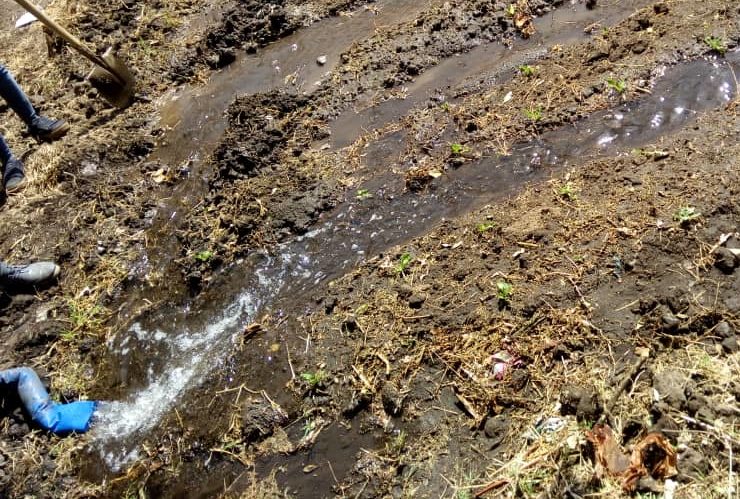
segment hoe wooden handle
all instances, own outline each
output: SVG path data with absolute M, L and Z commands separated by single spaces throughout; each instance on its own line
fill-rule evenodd
M 65 29 L 48 16 L 41 8 L 26 0 L 13 0 L 36 17 L 41 23 L 64 39 L 76 50 L 92 62 L 114 74 L 117 74 L 104 59 L 99 56 L 80 40 Z

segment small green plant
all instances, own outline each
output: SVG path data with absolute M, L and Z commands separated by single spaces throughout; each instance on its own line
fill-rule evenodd
M 530 65 L 521 65 L 520 67 L 519 65 L 519 70 L 522 75 L 526 77 L 530 77 L 534 75 L 535 71 L 534 67 Z
M 494 222 L 483 222 L 485 223 L 480 223 L 476 225 L 476 231 L 479 233 L 484 233 L 489 231 L 493 229 L 496 225 Z
M 447 102 L 443 102 L 440 106 L 441 109 L 446 112 L 450 112 L 451 108 L 450 104 Z
M 575 187 L 569 182 L 559 188 L 558 192 L 561 197 L 570 201 L 574 200 L 576 196 Z
M 509 283 L 505 281 L 498 281 L 497 284 L 497 297 L 501 302 L 506 303 L 510 301 L 513 290 L 513 286 Z
M 316 421 L 312 419 L 307 419 L 303 425 L 302 429 L 303 431 L 303 438 L 305 438 L 313 432 L 316 428 Z
M 673 216 L 674 220 L 681 224 L 685 224 L 690 222 L 700 217 L 701 213 L 695 208 L 690 206 L 685 206 L 680 208 L 675 212 Z
M 634 496 L 638 499 L 659 499 L 664 496 L 650 492 L 644 493 L 638 492 L 636 496 Z
M 300 377 L 308 384 L 311 389 L 315 388 L 327 379 L 327 375 L 323 370 L 318 370 L 315 372 L 306 372 L 301 374 Z
M 513 17 L 516 13 L 516 4 L 512 4 L 514 3 L 510 4 L 509 4 L 506 9 L 506 13 L 511 17 Z
M 102 326 L 104 309 L 100 305 L 86 303 L 82 301 L 71 301 L 69 304 L 69 320 L 71 327 L 62 331 L 59 336 L 65 341 L 70 342 L 76 339 L 80 333 L 94 333 Z
M 363 200 L 368 199 L 373 197 L 372 193 L 368 192 L 370 191 L 366 189 L 358 189 L 356 195 L 356 199 L 359 200 Z
M 386 450 L 389 455 L 399 455 L 403 451 L 406 442 L 407 436 L 406 432 L 400 431 L 397 435 L 392 438 L 386 445 Z
M 467 152 L 468 151 L 467 147 L 459 143 L 454 143 L 450 144 L 450 151 L 452 155 L 458 156 L 463 154 Z
M 579 422 L 579 427 L 584 430 L 592 430 L 595 423 L 594 421 L 589 419 L 586 419 Z
M 528 119 L 535 122 L 540 121 L 543 117 L 543 112 L 541 106 L 533 107 L 523 110 L 524 116 Z
M 397 274 L 404 274 L 413 260 L 413 256 L 409 253 L 403 253 L 399 259 L 395 269 Z
M 621 79 L 609 78 L 606 81 L 608 87 L 615 91 L 616 93 L 621 94 L 625 92 L 627 88 L 627 84 L 625 80 Z
M 708 36 L 703 40 L 709 48 L 713 51 L 721 55 L 725 54 L 727 50 L 727 47 L 724 41 L 720 38 L 712 36 Z
M 208 250 L 203 250 L 205 251 L 200 251 L 196 253 L 195 252 L 194 258 L 198 261 L 202 262 L 206 262 L 210 260 L 213 256 L 213 252 Z

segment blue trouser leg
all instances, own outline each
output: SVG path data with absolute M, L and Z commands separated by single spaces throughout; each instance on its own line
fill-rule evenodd
M 12 152 L 1 134 L 0 135 L 0 163 L 3 167 L 12 156 Z
M 4 65 L 0 64 L 0 95 L 27 125 L 30 125 L 37 116 L 36 111 L 26 95 L 19 86 L 9 71 Z M 12 155 L 12 153 L 4 138 L 0 134 L 0 162 L 5 165 Z
M 24 406 L 34 421 L 42 427 L 57 434 L 66 434 L 72 432 L 82 433 L 88 430 L 96 407 L 96 402 L 90 401 L 81 401 L 64 404 L 60 404 L 53 402 L 38 376 L 32 369 L 24 367 L 0 371 L 0 384 L 17 386 L 18 393 Z
M 28 125 L 37 117 L 35 109 L 26 95 L 19 86 L 9 71 L 4 65 L 0 64 L 0 95 L 23 121 Z

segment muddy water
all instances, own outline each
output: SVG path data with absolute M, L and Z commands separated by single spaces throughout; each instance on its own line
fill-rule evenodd
M 513 41 L 511 46 L 497 43 L 481 45 L 467 53 L 450 58 L 425 72 L 407 87 L 405 98 L 388 100 L 358 112 L 350 108 L 331 124 L 331 143 L 334 147 L 341 148 L 349 145 L 366 132 L 380 128 L 402 117 L 412 109 L 424 103 L 431 97 L 439 101 L 447 100 L 457 87 L 477 81 L 489 86 L 510 79 L 518 66 L 535 61 L 555 45 L 573 44 L 590 36 L 587 31 L 602 29 L 651 2 L 644 0 L 612 0 L 599 3 L 599 8 L 594 10 L 587 9 L 584 2 L 554 10 L 545 16 L 535 19 L 536 34 L 528 39 L 518 39 Z M 361 98 L 358 105 L 364 106 Z
M 175 194 L 161 203 L 149 237 L 151 246 L 157 250 L 147 254 L 139 270 L 142 276 L 152 269 L 161 269 L 168 265 L 177 252 L 166 248 L 174 248 L 177 243 L 174 234 L 182 214 L 202 199 L 207 184 L 201 175 L 201 164 L 208 158 L 223 135 L 227 122 L 224 112 L 237 95 L 249 95 L 281 88 L 291 92 L 310 93 L 321 85 L 326 77 L 339 62 L 340 54 L 345 51 L 355 42 L 373 36 L 377 26 L 385 26 L 409 21 L 438 0 L 416 2 L 412 0 L 380 0 L 370 9 L 362 8 L 347 15 L 322 20 L 272 44 L 253 55 L 243 55 L 225 69 L 212 75 L 209 81 L 202 87 L 178 89 L 162 97 L 160 125 L 168 131 L 149 159 L 169 168 L 173 172 L 187 172 L 191 179 L 177 187 Z M 322 56 L 327 58 L 325 64 L 319 64 L 317 60 Z M 180 290 L 170 289 L 167 294 L 177 295 Z
M 485 158 L 465 165 L 435 180 L 424 193 L 406 192 L 400 176 L 372 178 L 363 186 L 373 197 L 358 199 L 350 192 L 347 201 L 323 219 L 311 233 L 279 247 L 272 254 L 256 254 L 225 272 L 215 290 L 203 295 L 198 302 L 178 309 L 162 310 L 143 318 L 112 339 L 109 347 L 117 356 L 122 378 L 130 381 L 131 393 L 123 400 L 102 405 L 93 433 L 94 443 L 110 468 L 118 469 L 134 458 L 140 441 L 178 402 L 188 390 L 196 390 L 212 372 L 223 371 L 227 384 L 232 368 L 225 361 L 243 330 L 259 313 L 270 311 L 274 316 L 291 315 L 311 306 L 310 297 L 317 287 L 346 272 L 368 258 L 432 229 L 443 220 L 464 214 L 516 189 L 524 182 L 543 178 L 555 168 L 580 164 L 589 159 L 625 153 L 631 149 L 655 142 L 691 122 L 699 112 L 726 104 L 737 94 L 733 70 L 740 71 L 740 55 L 733 53 L 725 59 L 688 62 L 665 70 L 647 97 L 592 116 L 575 125 L 548 133 L 535 142 L 517 144 L 509 157 Z M 239 367 L 242 379 L 247 369 L 252 387 L 280 394 L 289 375 L 283 362 L 251 343 L 247 363 Z M 263 341 L 281 341 L 281 337 L 267 337 Z M 296 339 L 283 338 L 286 344 Z
M 206 156 L 221 137 L 226 127 L 224 112 L 236 96 L 264 92 L 282 87 L 293 91 L 309 93 L 323 84 L 323 80 L 339 62 L 340 54 L 345 51 L 356 41 L 365 39 L 373 35 L 377 26 L 399 23 L 412 19 L 435 2 L 418 2 L 411 0 L 384 0 L 376 3 L 373 9 L 362 9 L 349 15 L 322 20 L 269 46 L 255 55 L 244 56 L 222 71 L 214 74 L 206 85 L 199 89 L 183 89 L 165 97 L 165 103 L 161 111 L 161 125 L 169 129 L 162 146 L 152 157 L 174 166 L 189 160 L 193 151 Z M 325 64 L 318 64 L 317 59 L 322 56 L 326 57 Z

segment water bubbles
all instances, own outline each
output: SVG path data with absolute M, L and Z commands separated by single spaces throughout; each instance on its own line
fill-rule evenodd
M 609 144 L 613 142 L 618 136 L 617 134 L 609 133 L 605 133 L 598 138 L 597 143 L 600 146 L 604 146 Z
M 650 124 L 651 128 L 657 128 L 661 126 L 664 120 L 664 116 L 662 112 L 659 112 L 654 115 L 650 121 Z

